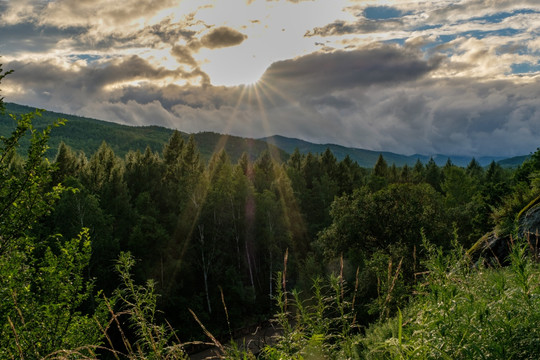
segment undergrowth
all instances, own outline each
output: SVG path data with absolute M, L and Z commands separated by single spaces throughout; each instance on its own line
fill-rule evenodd
M 358 276 L 353 290 L 348 288 L 341 273 L 325 279 L 314 278 L 311 297 L 286 288 L 286 270 L 277 274 L 275 299 L 278 310 L 274 318 L 274 325 L 278 331 L 273 342 L 256 354 L 231 340 L 230 345 L 222 345 L 201 325 L 214 344 L 218 347 L 220 359 L 252 359 L 278 360 L 285 359 L 473 359 L 540 359 L 540 268 L 535 248 L 525 241 L 514 243 L 507 267 L 487 267 L 480 262 L 472 264 L 462 247 L 455 240 L 454 249 L 448 254 L 424 240 L 424 247 L 428 256 L 424 264 L 427 270 L 410 300 L 395 316 L 381 319 L 366 329 L 360 329 L 354 308 L 358 286 Z M 123 286 L 110 302 L 106 299 L 112 318 L 104 332 L 116 324 L 124 342 L 123 350 L 108 350 L 115 359 L 186 359 L 185 344 L 181 343 L 170 326 L 156 325 L 156 296 L 151 282 L 143 286 L 134 284 L 130 274 L 134 261 L 130 255 L 123 253 L 116 268 L 123 280 Z M 126 316 L 136 339 L 128 341 L 123 332 L 123 323 Z M 114 304 L 122 306 L 120 311 L 113 311 Z M 72 352 L 65 358 L 79 358 Z
M 427 269 L 412 298 L 396 316 L 380 320 L 363 331 L 356 325 L 353 301 L 347 301 L 343 294 L 346 288 L 342 278 L 334 276 L 325 281 L 319 278 L 313 280 L 312 297 L 302 301 L 295 290 L 286 292 L 283 274 L 279 274 L 276 300 L 279 310 L 274 318 L 281 331 L 274 345 L 267 346 L 257 357 L 263 359 L 481 359 L 540 359 L 540 269 L 537 256 L 531 255 L 529 244 L 525 241 L 514 243 L 507 267 L 487 267 L 481 264 L 471 264 L 464 250 L 455 241 L 453 250 L 448 254 L 424 240 L 424 246 L 428 255 L 424 265 Z M 236 350 L 225 354 L 224 358 L 245 359 L 254 355 Z
M 507 267 L 488 268 L 482 265 L 472 267 L 462 249 L 457 246 L 450 255 L 443 255 L 441 250 L 427 244 L 430 256 L 425 264 L 428 270 L 427 276 L 417 289 L 416 295 L 410 305 L 399 316 L 371 326 L 364 336 L 355 337 L 362 358 L 374 359 L 540 359 L 540 268 L 528 251 L 528 243 L 515 243 L 509 258 L 511 264 Z

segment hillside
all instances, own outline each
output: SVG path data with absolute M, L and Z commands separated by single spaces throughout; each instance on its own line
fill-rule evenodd
M 138 150 L 143 151 L 148 146 L 154 151 L 160 152 L 174 130 L 156 126 L 129 126 L 105 121 L 53 112 L 45 111 L 41 118 L 37 118 L 34 124 L 37 129 L 42 129 L 60 118 L 66 119 L 68 123 L 53 130 L 49 143 L 50 147 L 46 155 L 51 160 L 56 154 L 56 150 L 61 141 L 77 151 L 82 151 L 86 154 L 93 154 L 104 141 L 108 143 L 117 155 L 123 157 L 129 150 Z M 206 132 L 193 134 L 204 160 L 208 160 L 214 152 L 225 148 L 234 163 L 245 151 L 253 159 L 269 147 L 267 143 L 263 141 Z M 34 111 L 36 108 L 10 103 L 6 103 L 6 115 L 0 115 L 0 136 L 8 136 L 15 127 L 15 123 L 7 114 L 22 114 Z M 289 156 L 283 151 L 271 147 L 280 159 L 285 159 Z M 28 141 L 21 141 L 23 147 L 28 146 Z M 181 133 L 186 138 L 190 136 L 186 133 Z
M 432 157 L 438 166 L 444 166 L 449 157 L 455 165 L 465 167 L 470 163 L 472 157 L 468 156 L 461 156 L 438 154 L 431 155 L 415 154 L 410 156 L 384 151 L 375 151 L 357 148 L 353 148 L 332 144 L 317 144 L 298 139 L 276 135 L 259 139 L 269 142 L 291 154 L 297 147 L 301 153 L 322 153 L 328 148 L 332 151 L 338 160 L 343 159 L 347 154 L 362 167 L 373 167 L 377 160 L 379 153 L 383 155 L 388 164 L 395 163 L 396 166 L 402 166 L 406 164 L 410 166 L 414 165 L 418 159 L 423 163 L 427 163 Z M 487 166 L 493 160 L 497 162 L 506 161 L 503 165 L 509 167 L 514 167 L 521 163 L 526 157 L 515 157 L 508 161 L 501 157 L 480 157 L 475 159 L 483 166 Z
M 333 144 L 318 144 L 298 139 L 278 135 L 257 139 L 246 138 L 209 132 L 200 132 L 193 135 L 197 143 L 202 156 L 207 162 L 213 153 L 224 148 L 235 163 L 245 151 L 253 160 L 265 150 L 272 149 L 277 158 L 285 160 L 297 147 L 301 153 L 323 153 L 328 147 L 339 161 L 348 155 L 361 166 L 369 168 L 374 166 L 380 153 L 383 155 L 388 164 L 405 165 L 413 166 L 418 159 L 423 163 L 427 163 L 432 157 L 439 166 L 443 166 L 449 158 L 455 165 L 464 167 L 468 165 L 473 157 L 438 154 L 430 155 L 417 154 L 411 155 L 405 155 L 384 151 L 376 151 L 349 147 Z M 116 154 L 122 157 L 130 150 L 138 150 L 142 151 L 148 146 L 154 151 L 160 152 L 174 130 L 158 126 L 130 126 L 89 118 L 53 112 L 45 111 L 42 116 L 35 123 L 36 128 L 40 129 L 60 118 L 67 119 L 66 125 L 56 128 L 51 135 L 50 146 L 47 157 L 54 158 L 58 146 L 62 140 L 73 149 L 82 151 L 86 154 L 93 154 L 104 140 L 112 147 Z M 528 156 L 524 155 L 506 159 L 502 157 L 480 157 L 476 159 L 482 166 L 486 166 L 494 160 L 504 167 L 515 167 L 522 163 Z M 0 115 L 0 136 L 6 136 L 12 132 L 15 122 L 6 115 Z M 36 110 L 31 107 L 6 102 L 6 113 L 17 114 L 27 113 Z M 23 147 L 28 145 L 25 141 L 21 141 Z M 191 135 L 182 133 L 186 139 Z

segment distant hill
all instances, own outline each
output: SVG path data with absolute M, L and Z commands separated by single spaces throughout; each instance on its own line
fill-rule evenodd
M 529 155 L 521 155 L 523 156 L 518 156 L 504 159 L 497 162 L 503 167 L 514 168 L 520 165 L 527 159 L 531 156 Z
M 345 147 L 340 145 L 330 144 L 317 144 L 298 139 L 297 139 L 276 135 L 271 137 L 259 138 L 270 143 L 291 154 L 297 147 L 301 154 L 307 154 L 308 152 L 315 153 L 323 153 L 328 147 L 337 159 L 341 160 L 348 155 L 362 167 L 373 167 L 381 153 L 389 164 L 395 163 L 397 166 L 401 166 L 411 161 L 408 156 L 382 151 L 375 151 Z M 410 164 L 414 164 L 415 160 Z
M 99 120 L 47 111 L 41 117 L 36 119 L 34 123 L 35 128 L 42 129 L 60 118 L 66 119 L 67 123 L 63 126 L 58 127 L 53 130 L 49 143 L 50 148 L 46 156 L 51 159 L 55 157 L 58 146 L 62 141 L 75 150 L 83 151 L 87 156 L 93 154 L 99 147 L 103 141 L 107 142 L 119 157 L 123 157 L 130 150 L 137 150 L 144 151 L 148 145 L 153 151 L 161 152 L 174 130 L 156 126 L 130 126 Z M 265 150 L 269 149 L 269 144 L 263 141 L 207 132 L 202 132 L 193 135 L 203 158 L 208 161 L 213 153 L 224 148 L 235 163 L 244 151 L 253 159 Z M 6 115 L 0 115 L 0 136 L 8 136 L 15 127 L 15 123 L 7 114 L 22 114 L 32 112 L 36 108 L 6 102 Z M 271 146 L 271 150 L 283 159 L 288 159 L 288 154 L 283 151 Z M 28 142 L 23 140 L 22 147 L 27 146 Z M 189 134 L 181 133 L 187 139 Z
M 340 161 L 348 155 L 361 166 L 369 168 L 373 167 L 381 153 L 389 165 L 394 163 L 398 166 L 408 165 L 413 166 L 418 159 L 423 163 L 427 163 L 431 156 L 439 166 L 443 166 L 449 158 L 455 165 L 462 166 L 468 165 L 473 157 L 436 154 L 432 155 L 417 154 L 408 156 L 391 152 L 360 149 L 331 144 L 318 144 L 298 139 L 276 135 L 259 139 L 252 139 L 229 135 L 225 135 L 212 132 L 203 132 L 193 134 L 203 158 L 208 161 L 213 153 L 224 148 L 235 163 L 244 151 L 253 159 L 257 158 L 263 151 L 270 149 L 279 159 L 285 160 L 297 147 L 301 153 L 323 153 L 328 147 Z M 40 130 L 60 118 L 67 119 L 67 124 L 54 129 L 49 142 L 50 148 L 47 154 L 48 158 L 53 159 L 59 144 L 63 141 L 73 149 L 82 151 L 88 155 L 93 154 L 104 140 L 110 145 L 118 156 L 123 157 L 129 150 L 137 150 L 144 151 L 147 146 L 154 151 L 161 152 L 165 143 L 169 140 L 173 130 L 157 126 L 130 126 L 78 116 L 46 111 L 41 118 L 36 119 L 34 126 Z M 6 115 L 0 115 L 0 136 L 8 136 L 13 130 L 16 124 L 7 114 L 21 114 L 31 112 L 36 108 L 6 102 L 6 109 Z M 522 163 L 528 156 L 524 155 L 510 158 L 496 157 L 480 157 L 476 159 L 482 166 L 487 166 L 492 161 L 496 161 L 506 167 L 515 167 Z M 186 133 L 181 133 L 187 139 L 190 135 Z M 29 144 L 23 141 L 22 146 Z
M 378 158 L 379 154 L 382 154 L 387 163 L 390 165 L 394 162 L 398 166 L 408 165 L 413 166 L 418 159 L 423 163 L 427 163 L 431 157 L 440 166 L 444 166 L 449 158 L 455 165 L 464 167 L 468 165 L 473 157 L 436 154 L 434 155 L 427 155 L 417 154 L 408 156 L 391 152 L 367 150 L 363 149 L 353 148 L 332 144 L 317 144 L 298 139 L 277 135 L 259 139 L 267 141 L 291 154 L 297 147 L 301 153 L 323 153 L 328 147 L 339 161 L 348 155 L 362 167 L 373 167 Z M 503 157 L 480 157 L 475 159 L 483 166 L 487 166 L 493 161 L 499 162 L 506 159 Z M 510 162 L 513 164 L 518 162 L 521 157 L 516 157 Z M 504 166 L 509 166 L 506 162 Z

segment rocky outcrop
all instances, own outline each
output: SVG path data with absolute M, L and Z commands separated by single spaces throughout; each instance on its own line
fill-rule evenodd
M 532 240 L 540 235 L 540 203 L 537 203 L 522 214 L 518 221 L 519 226 L 518 229 L 519 236 L 526 239 Z
M 508 257 L 515 239 L 509 234 L 497 234 L 493 231 L 483 236 L 467 253 L 475 263 L 481 259 L 487 264 L 492 265 L 506 265 L 508 262 Z M 519 213 L 517 221 L 518 225 L 518 237 L 524 239 L 529 243 L 529 249 L 537 259 L 540 258 L 540 197 L 532 202 Z

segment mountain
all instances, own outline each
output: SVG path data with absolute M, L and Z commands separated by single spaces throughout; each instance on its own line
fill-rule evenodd
M 504 159 L 497 162 L 503 167 L 514 168 L 520 165 L 531 156 L 529 155 L 521 155 L 523 156 L 518 156 Z
M 473 157 L 437 154 L 431 155 L 416 154 L 412 155 L 404 155 L 391 152 L 360 149 L 333 144 L 318 144 L 298 139 L 278 135 L 257 139 L 252 139 L 229 135 L 225 135 L 212 132 L 201 132 L 193 135 L 203 158 L 208 161 L 214 152 L 224 149 L 235 163 L 245 151 L 253 159 L 257 158 L 263 151 L 269 150 L 281 160 L 285 160 L 297 147 L 301 153 L 323 153 L 328 147 L 340 161 L 348 155 L 361 166 L 369 168 L 373 167 L 381 153 L 390 166 L 393 162 L 398 166 L 408 165 L 413 166 L 418 159 L 423 163 L 427 163 L 432 157 L 439 166 L 443 166 L 449 158 L 455 165 L 462 166 L 468 165 Z M 158 126 L 130 126 L 89 118 L 53 112 L 45 111 L 41 117 L 36 118 L 34 125 L 36 129 L 42 129 L 60 118 L 66 119 L 68 123 L 54 129 L 49 142 L 50 148 L 46 155 L 49 159 L 53 159 L 59 144 L 63 141 L 74 150 L 82 151 L 88 155 L 93 154 L 104 140 L 109 144 L 118 156 L 123 157 L 129 150 L 137 150 L 144 151 L 147 146 L 160 153 L 174 130 Z M 6 115 L 0 115 L 0 136 L 8 136 L 15 127 L 15 122 L 7 114 L 19 115 L 31 112 L 36 108 L 10 103 L 6 103 Z M 487 166 L 492 161 L 496 161 L 506 167 L 515 167 L 523 162 L 528 156 L 524 155 L 510 158 L 496 157 L 480 157 L 476 159 L 482 166 Z M 23 147 L 28 145 L 28 139 L 21 142 Z M 190 135 L 186 133 L 181 133 L 187 139 Z
M 323 153 L 328 147 L 337 159 L 341 160 L 348 155 L 362 167 L 373 167 L 381 153 L 389 165 L 393 163 L 397 166 L 401 166 L 410 161 L 407 156 L 393 153 L 351 148 L 339 145 L 331 144 L 317 144 L 298 139 L 285 137 L 278 135 L 258 139 L 274 145 L 282 149 L 288 153 L 292 153 L 297 148 L 299 149 L 300 153 L 305 154 L 309 152 L 314 153 Z M 415 159 L 412 164 L 417 160 Z
M 404 155 L 391 152 L 367 150 L 357 148 L 353 148 L 332 144 L 317 144 L 298 139 L 277 135 L 258 139 L 264 140 L 292 154 L 297 147 L 302 154 L 309 153 L 323 153 L 328 147 L 339 161 L 348 155 L 361 166 L 370 168 L 374 166 L 378 158 L 379 154 L 382 154 L 387 163 L 391 165 L 393 162 L 397 166 L 402 166 L 406 164 L 410 166 L 414 165 L 418 159 L 423 163 L 427 163 L 432 157 L 438 166 L 444 166 L 449 158 L 456 165 L 466 167 L 472 159 L 472 157 L 439 154 L 429 155 L 416 154 L 412 155 Z M 493 161 L 499 162 L 506 159 L 503 157 L 480 157 L 475 159 L 483 166 L 487 166 Z M 511 162 L 512 165 L 504 163 L 507 166 L 515 166 L 521 157 L 515 157 Z
M 49 143 L 50 148 L 46 155 L 50 159 L 54 158 L 61 140 L 74 150 L 81 151 L 88 155 L 93 154 L 99 147 L 103 141 L 107 142 L 118 156 L 123 157 L 129 150 L 137 150 L 144 151 L 147 146 L 154 151 L 161 152 L 165 143 L 169 140 L 173 130 L 157 126 L 130 126 L 99 120 L 54 112 L 44 111 L 41 117 L 36 117 L 33 123 L 36 129 L 43 129 L 60 118 L 68 120 L 65 125 L 57 127 L 52 131 Z M 207 132 L 193 134 L 203 159 L 208 161 L 214 152 L 224 148 L 235 163 L 244 151 L 253 159 L 257 158 L 263 151 L 269 150 L 282 159 L 288 159 L 288 154 L 282 150 L 276 148 L 263 141 Z M 7 114 L 19 115 L 35 111 L 35 108 L 6 102 L 6 114 L 0 114 L 0 136 L 8 136 L 15 129 L 15 122 Z M 21 143 L 22 147 L 28 146 L 28 139 L 24 139 Z M 187 139 L 189 134 L 181 133 Z

